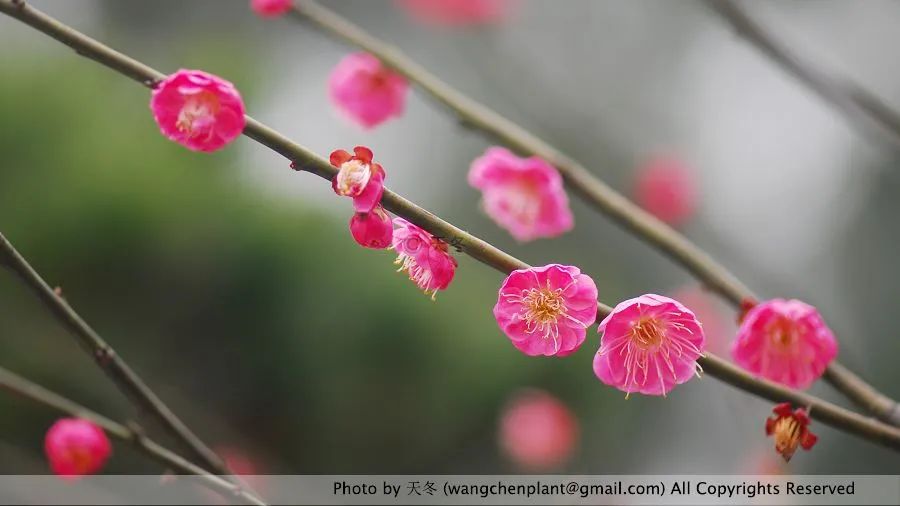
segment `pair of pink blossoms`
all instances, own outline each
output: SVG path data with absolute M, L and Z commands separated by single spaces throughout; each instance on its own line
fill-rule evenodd
M 593 361 L 594 374 L 604 383 L 630 394 L 665 395 L 677 385 L 689 380 L 701 370 L 697 361 L 705 352 L 705 338 L 702 326 L 692 311 L 674 299 L 659 295 L 648 294 L 619 303 L 600 323 L 601 345 Z M 575 266 L 551 265 L 513 271 L 502 284 L 493 312 L 498 325 L 517 349 L 530 356 L 566 356 L 577 350 L 585 340 L 587 329 L 596 321 L 598 305 L 596 284 Z M 737 363 L 754 374 L 796 388 L 807 388 L 821 375 L 837 353 L 837 345 L 833 335 L 814 308 L 800 301 L 775 299 L 754 306 L 745 316 L 733 346 L 733 356 Z

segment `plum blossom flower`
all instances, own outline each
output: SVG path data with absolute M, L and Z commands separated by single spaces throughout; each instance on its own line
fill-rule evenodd
M 765 430 L 767 436 L 774 436 L 776 451 L 781 454 L 785 461 L 790 461 L 799 446 L 808 451 L 814 446 L 818 439 L 816 435 L 809 431 L 810 418 L 804 409 L 798 408 L 792 412 L 790 403 L 786 402 L 776 405 L 773 410 L 774 416 L 766 420 Z
M 360 52 L 350 54 L 343 58 L 333 70 L 328 81 L 329 96 L 334 105 L 352 120 L 367 129 L 372 128 L 393 117 L 399 117 L 404 111 L 409 86 L 406 78 L 383 65 L 379 59 L 368 53 Z
M 492 147 L 472 163 L 468 176 L 469 184 L 483 192 L 483 209 L 498 225 L 506 229 L 519 241 L 528 241 L 539 238 L 555 237 L 571 229 L 574 223 L 561 177 L 556 168 L 538 157 L 521 158 L 504 148 Z
M 566 356 L 578 349 L 585 339 L 587 327 L 595 321 L 598 307 L 596 286 L 592 278 L 584 274 L 576 267 L 557 264 L 551 264 L 541 267 L 515 270 L 506 278 L 501 287 L 493 313 L 500 328 L 520 351 L 530 356 Z
M 732 348 L 732 356 L 737 364 L 754 374 L 793 388 L 806 389 L 824 373 L 827 366 L 837 355 L 838 346 L 835 337 L 814 307 L 799 300 L 772 299 L 758 304 L 745 314 Z
M 167 77 L 156 85 L 152 92 L 150 107 L 154 117 L 162 133 L 169 139 L 179 143 L 192 150 L 206 152 L 216 151 L 232 141 L 242 133 L 245 125 L 245 110 L 241 96 L 232 83 L 214 75 L 202 71 L 181 69 Z
M 595 356 L 593 366 L 596 376 L 604 383 L 625 392 L 627 397 L 634 392 L 650 395 L 665 395 L 677 385 L 688 381 L 701 370 L 697 361 L 704 353 L 705 337 L 700 323 L 689 309 L 674 299 L 654 294 L 648 294 L 619 303 L 601 323 L 598 330 L 602 333 L 602 345 Z
M 353 155 L 343 150 L 336 150 L 330 154 L 330 163 L 339 169 L 338 173 L 332 180 L 332 187 L 338 195 L 352 197 L 355 211 L 359 213 L 368 213 L 378 204 L 383 194 L 384 188 L 383 182 L 386 175 L 381 165 L 372 162 L 373 154 L 369 148 L 362 146 L 356 146 Z
M 292 0 L 251 0 L 250 4 L 253 11 L 258 15 L 262 17 L 276 17 L 286 13 L 292 8 Z
M 392 246 L 399 253 L 395 263 L 401 266 L 397 272 L 406 272 L 411 280 L 423 291 L 434 299 L 437 291 L 446 289 L 453 279 L 457 265 L 456 261 L 449 252 L 448 244 L 419 227 L 401 218 L 395 218 L 393 221 L 396 228 L 393 233 Z
M 578 420 L 564 403 L 546 391 L 529 389 L 518 393 L 512 397 L 505 408 L 500 421 L 499 439 L 501 447 L 514 463 L 524 470 L 531 472 L 544 471 L 556 469 L 569 459 L 578 440 L 580 431 Z
M 500 21 L 507 16 L 511 2 L 507 0 L 395 0 L 397 4 L 417 20 L 431 25 L 459 26 L 494 23 Z
M 83 475 L 94 474 L 102 468 L 112 452 L 111 443 L 101 428 L 87 420 L 76 418 L 64 418 L 56 421 L 47 432 L 45 436 L 44 447 L 51 468 L 54 473 L 65 479 L 76 479 Z
M 392 245 L 393 227 L 391 219 L 381 205 L 376 205 L 369 213 L 355 213 L 351 218 L 349 226 L 352 235 L 358 244 L 366 248 L 379 249 L 384 249 L 388 248 Z
M 635 199 L 639 205 L 662 221 L 674 226 L 683 224 L 694 215 L 698 202 L 698 193 L 696 182 L 692 172 L 679 158 L 658 156 L 639 167 L 635 186 Z

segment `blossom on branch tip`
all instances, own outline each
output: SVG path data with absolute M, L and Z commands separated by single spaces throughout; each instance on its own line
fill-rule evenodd
M 395 0 L 396 4 L 407 11 L 414 18 L 422 22 L 434 25 L 459 26 L 494 23 L 500 21 L 507 16 L 512 0 Z
M 597 314 L 597 289 L 593 279 L 582 273 L 577 267 L 553 264 L 540 267 L 515 270 L 506 279 L 501 286 L 493 313 L 498 325 L 517 349 L 530 356 L 566 356 L 578 349 L 585 340 L 587 328 L 595 321 Z
M 391 219 L 381 205 L 377 205 L 369 213 L 355 213 L 351 218 L 349 226 L 352 235 L 355 241 L 360 245 L 367 248 L 378 249 L 384 249 L 388 248 L 392 245 L 393 227 Z
M 698 192 L 694 176 L 690 169 L 680 160 L 676 158 L 659 156 L 648 161 L 638 169 L 635 187 L 635 200 L 642 208 L 662 221 L 674 226 L 683 224 L 694 215 L 698 202 Z
M 387 67 L 377 58 L 369 53 L 360 52 L 350 54 L 343 58 L 330 74 L 328 82 L 329 96 L 334 105 L 349 118 L 366 129 L 374 127 L 393 117 L 399 117 L 404 111 L 409 85 L 406 78 Z
M 556 397 L 544 391 L 529 389 L 518 393 L 512 397 L 505 408 L 500 421 L 499 441 L 502 449 L 515 464 L 523 470 L 532 472 L 553 470 L 565 463 L 571 456 L 579 436 L 579 424 L 577 419 L 568 407 Z
M 153 89 L 150 104 L 151 111 L 162 133 L 171 140 L 179 143 L 192 150 L 206 152 L 216 151 L 232 141 L 242 133 L 245 125 L 245 110 L 241 96 L 233 84 L 219 77 L 202 71 L 182 69 L 167 77 L 157 84 Z
M 526 241 L 557 236 L 573 228 L 573 219 L 561 177 L 557 169 L 539 157 L 520 158 L 505 148 L 492 147 L 472 163 L 468 176 L 468 184 L 482 191 L 484 210 L 498 225 L 509 231 L 516 240 Z
M 87 420 L 76 418 L 64 418 L 56 421 L 47 432 L 45 436 L 44 447 L 51 468 L 54 473 L 66 479 L 75 479 L 80 476 L 94 474 L 102 468 L 112 452 L 111 443 L 101 428 Z
M 395 263 L 401 266 L 399 272 L 406 272 L 411 280 L 423 291 L 434 299 L 437 291 L 446 289 L 453 279 L 457 265 L 456 261 L 449 252 L 449 248 L 447 243 L 415 225 L 401 218 L 395 218 L 393 221 L 396 228 L 393 233 L 392 246 L 399 253 Z
M 332 180 L 333 190 L 339 195 L 351 197 L 353 201 L 354 210 L 359 213 L 368 213 L 378 204 L 383 194 L 384 188 L 385 171 L 381 165 L 372 162 L 373 154 L 369 148 L 362 146 L 356 146 L 352 155 L 344 150 L 334 150 L 330 156 L 330 164 L 339 169 L 339 171 Z
M 262 17 L 276 17 L 284 14 L 292 8 L 292 0 L 251 0 L 250 5 L 252 10 L 258 15 Z
M 766 436 L 774 436 L 776 451 L 781 454 L 785 461 L 790 461 L 799 446 L 808 451 L 814 446 L 818 439 L 816 435 L 809 431 L 808 427 L 811 421 L 806 410 L 797 407 L 792 413 L 790 403 L 777 404 L 773 410 L 775 416 L 767 418 L 765 428 Z
M 599 330 L 602 334 L 601 346 L 594 358 L 593 366 L 596 376 L 604 383 L 625 392 L 627 397 L 634 392 L 650 395 L 665 395 L 677 385 L 687 382 L 695 375 L 699 376 L 700 367 L 697 361 L 705 351 L 705 337 L 701 324 L 689 309 L 674 299 L 654 294 L 648 294 L 621 302 L 613 310 L 600 324 Z
M 773 299 L 758 304 L 748 311 L 744 317 L 732 347 L 732 356 L 737 364 L 752 373 L 792 388 L 806 389 L 823 374 L 828 365 L 837 356 L 838 344 L 832 332 L 825 323 L 815 307 L 798 300 Z

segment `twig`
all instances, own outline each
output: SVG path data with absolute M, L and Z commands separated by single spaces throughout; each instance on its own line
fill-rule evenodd
M 893 449 L 900 450 L 900 429 L 866 418 L 813 396 L 794 391 L 754 377 L 711 354 L 699 360 L 708 374 L 750 393 L 774 401 L 789 401 L 802 400 L 804 405 L 813 406 L 812 417 L 838 429 Z M 0 11 L 8 14 L 74 48 L 78 52 L 149 87 L 163 74 L 102 44 L 32 8 L 12 6 L 11 0 L 0 0 Z M 525 263 L 482 240 L 460 229 L 386 188 L 382 201 L 385 208 L 432 233 L 460 246 L 463 252 L 503 273 L 508 273 L 512 270 L 527 267 Z M 267 126 L 247 116 L 244 134 L 292 161 L 295 167 L 317 175 L 330 181 L 338 171 L 328 161 L 294 142 Z M 609 306 L 600 303 L 598 315 L 603 317 L 612 310 Z
M 880 142 L 886 143 L 894 149 L 900 148 L 900 114 L 887 105 L 878 97 L 858 84 L 845 78 L 839 79 L 815 67 L 798 56 L 750 16 L 739 3 L 731 0 L 706 0 L 707 4 L 740 35 L 789 74 L 805 85 L 829 104 L 863 135 L 875 134 Z
M 569 187 L 588 203 L 601 212 L 611 217 L 628 230 L 680 264 L 704 285 L 740 310 L 743 301 L 756 298 L 753 293 L 725 268 L 712 259 L 707 253 L 670 227 L 634 204 L 593 175 L 583 166 L 544 141 L 489 108 L 453 88 L 397 49 L 367 33 L 359 27 L 330 10 L 310 0 L 296 0 L 292 14 L 302 20 L 306 20 L 328 33 L 375 56 L 385 64 L 404 76 L 453 113 L 466 125 L 492 137 L 518 152 L 541 157 L 557 167 Z M 900 426 L 900 410 L 895 402 L 835 362 L 824 378 L 858 405 L 870 409 L 875 416 L 891 424 Z M 871 107 L 877 108 L 878 102 L 870 98 Z M 900 119 L 895 120 L 900 133 Z
M 224 494 L 228 497 L 238 496 L 255 505 L 265 506 L 265 503 L 253 494 L 237 486 L 218 476 L 212 474 L 148 438 L 139 431 L 109 419 L 78 404 L 71 400 L 32 382 L 0 366 L 0 389 L 4 390 L 69 415 L 87 420 L 102 428 L 106 433 L 122 441 L 133 444 L 137 449 L 166 467 L 183 474 L 200 476 L 210 489 Z

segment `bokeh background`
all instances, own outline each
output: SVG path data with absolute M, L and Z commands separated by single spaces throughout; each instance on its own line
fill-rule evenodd
M 0 229 L 203 439 L 255 473 L 504 473 L 530 470 L 504 452 L 498 436 L 503 413 L 522 390 L 541 389 L 561 401 L 579 426 L 571 454 L 547 470 L 571 473 L 898 473 L 896 454 L 814 423 L 820 444 L 783 465 L 762 430 L 771 405 L 707 377 L 676 389 L 667 399 L 623 395 L 595 380 L 590 362 L 600 342 L 593 329 L 580 352 L 563 359 L 529 358 L 515 350 L 497 328 L 490 314 L 502 276 L 462 255 L 453 286 L 432 302 L 394 269 L 391 253 L 360 249 L 346 231 L 351 207 L 316 176 L 291 172 L 285 160 L 245 138 L 212 155 L 191 152 L 161 137 L 148 110 L 148 91 L 5 16 L 0 26 Z M 840 360 L 895 398 L 900 397 L 900 340 L 897 333 L 900 159 L 860 135 L 835 112 L 740 39 L 699 1 L 519 1 L 502 22 L 488 26 L 452 28 L 421 24 L 388 0 L 324 2 L 376 35 L 388 40 L 446 80 L 557 145 L 625 194 L 632 193 L 636 168 L 655 153 L 673 154 L 691 168 L 699 186 L 700 208 L 683 230 L 763 296 L 799 297 L 818 306 L 841 342 Z M 326 98 L 327 73 L 351 48 L 289 19 L 263 20 L 251 14 L 246 1 L 33 0 L 38 8 L 163 71 L 196 67 L 226 77 L 240 88 L 251 114 L 320 154 L 365 143 L 387 169 L 389 187 L 532 264 L 575 263 L 597 280 L 602 301 L 613 302 L 648 292 L 685 294 L 706 323 L 712 350 L 726 351 L 734 329 L 732 312 L 707 296 L 676 265 L 573 199 L 577 228 L 557 240 L 518 244 L 479 211 L 477 193 L 464 181 L 468 166 L 489 144 L 419 93 L 411 93 L 405 117 L 366 132 L 342 119 Z M 744 4 L 809 60 L 862 81 L 889 103 L 900 106 L 900 78 L 893 49 L 900 43 L 900 3 L 846 1 Z M 0 364 L 120 420 L 137 416 L 77 345 L 12 276 L 0 271 Z M 0 394 L 0 473 L 47 473 L 41 442 L 56 413 Z M 158 473 L 160 468 L 118 443 L 108 473 Z M 816 385 L 813 393 L 845 403 L 824 385 Z

